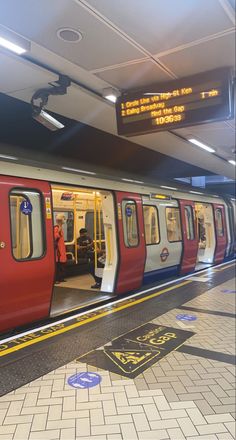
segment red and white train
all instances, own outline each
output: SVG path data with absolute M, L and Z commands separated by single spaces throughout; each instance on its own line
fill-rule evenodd
M 58 314 L 52 309 L 56 297 L 62 297 L 65 290 L 65 304 L 69 304 L 68 297 L 77 290 L 87 297 L 91 292 L 98 302 L 105 291 L 109 295 L 118 295 L 138 289 L 144 284 L 149 284 L 168 276 L 187 274 L 234 257 L 236 240 L 235 233 L 236 212 L 234 200 L 192 191 L 188 192 L 172 188 L 146 185 L 122 180 L 108 180 L 75 172 L 57 171 L 1 161 L 0 166 L 0 198 L 1 214 L 0 237 L 0 333 Z M 98 247 L 106 249 L 106 262 L 103 270 L 101 292 L 93 292 L 89 290 L 92 278 L 81 270 L 86 267 L 78 253 L 77 240 L 80 227 L 87 227 Z M 68 267 L 74 269 L 74 277 L 69 276 L 65 285 L 58 287 L 54 287 L 55 271 L 55 250 L 53 234 L 53 226 L 57 213 L 62 213 L 66 220 L 64 227 Z M 80 298 L 78 294 L 76 306 L 81 307 Z

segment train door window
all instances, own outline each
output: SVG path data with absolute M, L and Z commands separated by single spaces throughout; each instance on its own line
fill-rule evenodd
M 10 204 L 11 226 L 11 231 L 12 249 L 13 255 L 16 260 L 27 260 L 42 257 L 45 251 L 43 231 L 41 196 L 39 192 L 35 191 L 29 191 L 20 189 L 16 189 L 10 192 Z
M 194 240 L 195 236 L 194 231 L 194 224 L 193 215 L 193 211 L 191 206 L 185 206 L 184 211 L 186 227 L 187 240 Z
M 134 247 L 138 246 L 139 240 L 138 232 L 137 213 L 136 203 L 133 201 L 124 200 L 122 203 L 123 224 L 124 232 L 124 236 L 125 246 L 128 247 Z
M 220 237 L 224 236 L 223 220 L 222 217 L 222 210 L 219 208 L 218 207 L 215 211 L 215 215 L 216 229 L 217 236 Z
M 166 208 L 166 217 L 167 233 L 167 237 L 169 242 L 174 242 L 181 241 L 182 237 L 181 231 L 180 214 L 179 208 L 171 207 L 170 208 Z
M 159 225 L 158 212 L 156 206 L 144 205 L 143 208 L 144 217 L 145 237 L 146 245 L 157 244 L 160 242 Z
M 56 224 L 56 220 L 58 217 L 63 218 L 64 222 L 62 226 L 64 235 L 64 241 L 68 243 L 73 242 L 74 238 L 74 212 L 69 210 L 67 211 L 57 211 L 57 210 L 53 212 L 54 224 Z

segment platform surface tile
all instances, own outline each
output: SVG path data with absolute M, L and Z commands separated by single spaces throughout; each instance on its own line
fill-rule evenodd
M 179 308 L 173 309 L 152 320 L 150 324 L 165 326 L 194 333 L 185 342 L 133 379 L 102 369 L 87 364 L 79 358 L 0 398 L 0 440 L 45 440 L 49 439 L 72 440 L 127 440 L 144 439 L 231 440 L 235 439 L 235 369 L 234 365 L 235 345 L 235 284 L 232 278 L 187 302 Z M 101 377 L 101 383 L 89 389 L 76 389 L 68 384 L 68 377 L 85 371 L 98 373 Z M 191 321 L 180 321 L 176 317 L 181 314 L 187 314 L 197 318 Z

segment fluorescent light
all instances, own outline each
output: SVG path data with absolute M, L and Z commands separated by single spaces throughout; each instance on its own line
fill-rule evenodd
M 0 154 L 0 158 L 5 159 L 14 160 L 18 160 L 18 158 L 13 156 L 11 156 Z
M 194 194 L 198 194 L 202 195 L 203 193 L 202 192 L 192 191 L 190 190 L 189 192 Z
M 0 46 L 1 46 L 19 55 L 20 55 L 26 52 L 26 49 L 24 49 L 21 47 L 9 41 L 2 37 L 0 37 Z
M 228 160 L 229 163 L 235 166 L 236 166 L 236 161 L 234 160 Z
M 71 171 L 81 173 L 92 175 L 96 175 L 96 173 L 94 172 L 92 172 L 84 170 L 77 169 L 68 167 L 62 167 L 63 170 Z
M 214 149 L 208 146 L 197 140 L 193 138 L 189 139 L 188 140 L 188 141 L 207 151 L 211 153 L 214 153 L 215 151 Z
M 30 41 L 25 39 L 25 38 L 2 25 L 0 25 L 0 46 L 17 54 L 17 55 L 21 55 L 26 52 L 30 50 L 30 45 L 31 47 Z
M 114 95 L 110 94 L 110 95 L 105 96 L 105 98 L 113 103 L 116 103 L 117 99 L 118 98 Z
M 135 183 L 142 184 L 145 182 L 142 181 L 130 179 L 123 178 L 121 180 L 126 182 Z
M 159 187 L 161 187 L 161 188 L 173 190 L 177 190 L 177 188 L 166 186 L 163 185 Z
M 111 87 L 103 89 L 103 94 L 102 92 L 103 97 L 113 103 L 116 103 L 117 99 L 117 98 L 120 94 L 119 92 Z

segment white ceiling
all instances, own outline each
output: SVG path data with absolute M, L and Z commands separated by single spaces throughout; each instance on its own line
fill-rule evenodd
M 99 97 L 105 87 L 114 86 L 121 90 L 125 90 L 174 79 L 224 66 L 231 66 L 235 70 L 235 14 L 231 4 L 234 0 L 164 0 L 67 0 L 0 0 L 1 24 L 31 41 L 31 50 L 26 60 L 0 50 L 0 91 L 22 100 L 29 102 L 34 91 L 55 80 L 59 77 L 46 68 L 53 69 L 60 73 L 66 74 L 82 86 L 72 85 L 65 96 L 49 97 L 48 109 L 117 135 L 114 106 Z M 214 147 L 219 158 L 200 150 L 181 138 L 172 133 L 164 132 L 128 138 L 139 144 L 230 178 L 234 178 L 234 168 L 224 160 L 232 159 L 235 146 L 235 128 L 234 121 L 203 125 L 176 130 L 175 133 L 186 139 L 190 135 Z M 57 30 L 68 27 L 80 31 L 83 37 L 79 43 L 67 43 L 57 37 Z M 35 61 L 43 66 L 35 65 Z

